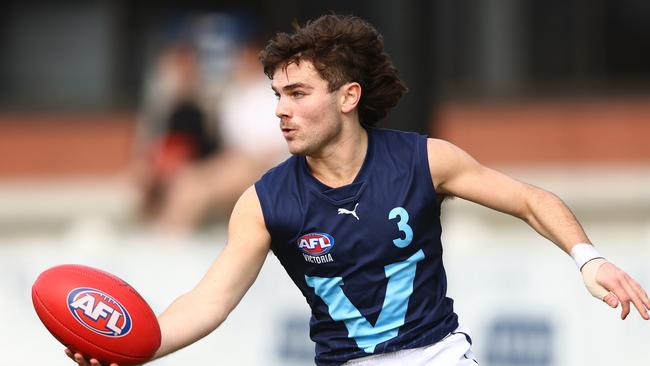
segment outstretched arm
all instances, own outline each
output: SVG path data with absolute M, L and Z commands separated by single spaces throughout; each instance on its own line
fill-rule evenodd
M 580 243 L 591 243 L 583 229 L 569 208 L 554 194 L 514 179 L 480 164 L 461 149 L 446 141 L 435 139 L 428 139 L 429 165 L 434 185 L 438 193 L 456 196 L 514 216 L 523 220 L 539 233 L 551 241 L 568 254 Z M 634 305 L 644 319 L 649 320 L 650 300 L 645 292 L 634 279 L 611 263 L 606 261 L 594 260 L 582 266 L 583 277 L 591 293 L 613 307 L 618 307 L 619 300 L 622 305 L 621 319 L 626 318 L 630 311 L 630 302 Z
M 229 224 L 227 245 L 197 285 L 189 292 L 179 297 L 158 317 L 162 335 L 161 346 L 153 358 L 159 358 L 193 343 L 207 335 L 219 326 L 240 301 L 257 277 L 269 251 L 271 239 L 264 223 L 261 207 L 253 185 L 242 195 L 233 210 Z M 99 366 L 95 359 L 87 361 L 81 354 L 73 354 L 66 350 L 66 354 L 82 366 Z
M 233 211 L 230 219 L 227 245 L 195 288 L 177 299 L 159 317 L 162 335 L 162 344 L 155 356 L 157 358 L 178 350 L 204 337 L 219 326 L 240 301 L 257 277 L 270 248 L 270 236 L 265 226 L 259 201 L 254 188 L 250 187 L 240 198 Z

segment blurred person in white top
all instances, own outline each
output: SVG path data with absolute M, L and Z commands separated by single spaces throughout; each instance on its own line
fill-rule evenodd
M 258 156 L 260 152 L 277 151 L 287 152 L 282 156 L 289 157 L 283 136 L 277 133 L 279 121 L 276 121 L 275 112 L 277 101 L 273 96 L 269 96 L 270 82 L 262 73 L 258 55 L 261 45 L 250 43 L 241 48 L 234 70 L 232 80 L 226 87 L 217 108 L 220 132 L 226 147 L 254 156 Z
M 262 45 L 252 40 L 242 43 L 232 63 L 233 67 L 230 78 L 225 84 L 217 102 L 216 117 L 223 147 L 219 152 L 196 163 L 185 166 L 170 180 L 166 190 L 166 197 L 162 200 L 154 222 L 156 228 L 162 231 L 182 234 L 194 232 L 209 216 L 226 217 L 243 191 L 255 181 L 264 172 L 289 156 L 283 137 L 277 133 L 278 121 L 274 114 L 276 100 L 270 92 L 270 80 L 264 76 L 258 57 Z

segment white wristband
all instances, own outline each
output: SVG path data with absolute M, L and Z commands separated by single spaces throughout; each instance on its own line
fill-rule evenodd
M 573 246 L 570 252 L 570 254 L 574 260 L 579 269 L 581 269 L 588 262 L 594 259 L 599 258 L 604 258 L 598 252 L 592 244 L 582 243 Z

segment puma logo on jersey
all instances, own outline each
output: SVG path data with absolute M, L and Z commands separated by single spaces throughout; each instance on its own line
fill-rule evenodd
M 354 216 L 358 221 L 359 219 L 359 218 L 356 212 L 357 207 L 359 204 L 360 203 L 356 203 L 354 210 L 351 211 L 344 208 L 339 208 L 338 210 L 338 214 L 345 214 Z

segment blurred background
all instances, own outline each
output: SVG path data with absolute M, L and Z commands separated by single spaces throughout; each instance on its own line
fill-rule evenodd
M 0 333 L 0 348 L 8 365 L 28 365 L 25 355 L 37 355 L 53 366 L 70 364 L 61 347 L 39 322 L 30 303 L 30 286 L 41 271 L 55 264 L 80 263 L 99 267 L 121 276 L 139 290 L 158 314 L 179 294 L 190 289 L 224 246 L 227 215 L 240 192 L 270 167 L 288 156 L 273 113 L 275 98 L 257 60 L 257 52 L 274 32 L 291 30 L 291 24 L 332 12 L 361 15 L 378 28 L 394 61 L 411 90 L 381 126 L 416 131 L 452 141 L 488 165 L 560 195 L 576 213 L 601 252 L 650 288 L 650 3 L 638 0 L 469 1 L 465 0 L 401 1 L 380 0 L 305 2 L 293 0 L 134 1 L 66 0 L 47 2 L 9 0 L 0 14 L 0 292 L 0 312 L 8 315 L 9 331 Z M 617 312 L 589 297 L 571 260 L 518 220 L 458 200 L 450 200 L 443 207 L 445 257 L 452 296 L 463 324 L 473 330 L 475 354 L 487 366 L 649 364 L 650 327 L 635 314 L 622 323 Z M 154 364 L 181 365 L 202 363 L 254 365 L 312 365 L 313 345 L 308 338 L 308 307 L 271 254 L 258 280 L 225 325 L 204 340 Z

